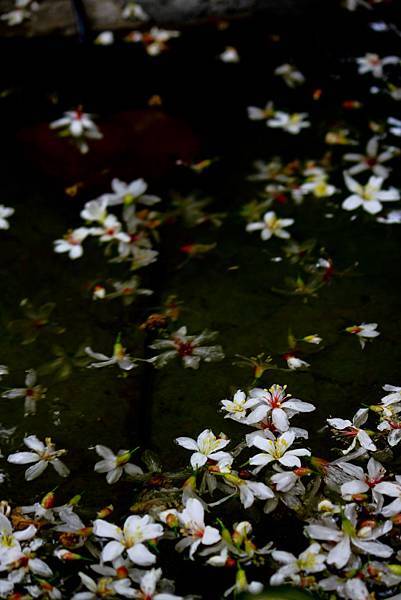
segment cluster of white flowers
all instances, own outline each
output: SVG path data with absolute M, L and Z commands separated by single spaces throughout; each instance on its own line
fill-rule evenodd
M 148 187 L 144 179 L 137 179 L 128 184 L 118 179 L 113 179 L 111 185 L 112 191 L 86 203 L 80 215 L 86 224 L 70 231 L 61 239 L 54 241 L 56 253 L 67 253 L 71 259 L 80 258 L 83 254 L 83 243 L 86 239 L 95 237 L 101 243 L 106 245 L 106 251 L 110 254 L 115 248 L 118 254 L 111 259 L 119 262 L 126 261 L 130 263 L 131 269 L 135 270 L 149 265 L 156 261 L 158 253 L 152 246 L 152 232 L 159 224 L 160 214 L 149 207 L 160 202 L 160 198 L 146 193 Z M 139 288 L 139 279 L 135 278 L 130 281 L 115 283 L 115 291 L 108 294 L 104 291 L 97 290 L 97 298 L 133 297 L 138 294 L 152 294 L 151 290 Z M 122 207 L 122 222 L 109 209 L 113 207 Z

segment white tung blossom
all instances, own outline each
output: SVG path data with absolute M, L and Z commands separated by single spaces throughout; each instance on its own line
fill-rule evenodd
M 206 464 L 208 459 L 216 461 L 230 458 L 230 454 L 221 450 L 228 445 L 230 441 L 224 437 L 216 437 L 211 430 L 206 429 L 200 433 L 196 440 L 188 437 L 180 437 L 176 438 L 176 443 L 183 448 L 193 451 L 190 461 L 193 468 L 196 469 Z
M 102 551 L 102 561 L 107 562 L 112 561 L 120 556 L 126 551 L 128 558 L 135 564 L 142 566 L 150 566 L 156 562 L 156 556 L 149 551 L 144 542 L 158 538 L 163 534 L 163 528 L 160 524 L 155 524 L 150 516 L 146 515 L 142 517 L 134 515 L 127 518 L 122 529 L 115 525 L 101 519 L 95 520 L 93 526 L 93 532 L 95 536 L 105 538 L 111 538 L 112 541 L 108 542 L 104 547 Z
M 32 451 L 26 452 L 17 452 L 8 456 L 8 462 L 15 464 L 26 464 L 35 463 L 25 471 L 25 480 L 31 481 L 41 475 L 47 468 L 49 464 L 53 467 L 60 476 L 67 477 L 70 472 L 66 465 L 58 458 L 66 453 L 65 449 L 56 450 L 53 442 L 52 444 L 51 438 L 46 438 L 44 443 L 39 440 L 34 434 L 24 438 L 24 444 Z
M 247 232 L 261 231 L 261 237 L 264 241 L 268 240 L 273 236 L 283 239 L 290 239 L 290 234 L 284 229 L 289 226 L 290 226 L 294 223 L 294 219 L 290 218 L 282 219 L 277 217 L 276 213 L 272 211 L 264 213 L 263 220 L 264 221 L 247 223 L 246 230 Z
M 353 193 L 345 199 L 342 204 L 342 208 L 348 211 L 351 211 L 361 207 L 367 212 L 371 214 L 376 214 L 381 211 L 383 207 L 382 202 L 395 201 L 400 200 L 400 193 L 393 186 L 387 190 L 382 190 L 383 178 L 374 176 L 370 176 L 368 183 L 364 185 L 360 184 L 347 173 L 344 173 L 344 177 L 347 188 Z
M 116 456 L 109 447 L 101 445 L 96 445 L 95 449 L 98 455 L 103 459 L 95 464 L 94 469 L 96 473 L 106 473 L 106 479 L 109 484 L 117 483 L 124 473 L 130 476 L 134 476 L 143 473 L 142 469 L 138 466 L 129 462 L 132 452 L 127 450 L 119 450 Z

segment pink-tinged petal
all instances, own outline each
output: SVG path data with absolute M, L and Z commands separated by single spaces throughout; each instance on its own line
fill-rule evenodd
M 205 545 L 211 545 L 217 543 L 220 539 L 221 537 L 219 531 L 215 528 L 210 526 L 206 526 L 204 530 L 204 533 L 202 539 L 202 543 Z
M 394 516 L 400 513 L 401 513 L 401 499 L 399 498 L 398 498 L 386 506 L 381 510 L 382 513 L 386 518 Z
M 175 440 L 178 445 L 179 445 L 186 449 L 191 450 L 197 451 L 198 450 L 198 446 L 195 440 L 191 438 L 187 437 L 179 437 Z
M 94 535 L 101 537 L 110 538 L 120 541 L 122 538 L 122 532 L 120 528 L 115 525 L 101 519 L 96 519 L 93 524 L 93 531 Z
M 26 481 L 31 481 L 40 476 L 46 469 L 48 465 L 48 461 L 43 461 L 41 460 L 27 469 L 25 472 L 25 477 Z
M 350 540 L 348 536 L 345 536 L 335 547 L 331 549 L 328 555 L 327 560 L 327 564 L 334 564 L 337 568 L 341 568 L 345 566 L 349 559 L 351 555 L 351 551 Z
M 7 459 L 9 463 L 18 464 L 27 464 L 37 462 L 39 461 L 39 457 L 36 453 L 28 452 L 20 452 L 13 454 L 9 455 Z
M 144 566 L 144 567 L 152 565 L 156 562 L 156 556 L 149 551 L 144 544 L 139 543 L 128 549 L 127 552 L 128 556 L 133 563 L 137 565 Z
M 401 487 L 399 484 L 391 482 L 380 482 L 375 486 L 375 490 L 382 494 L 397 498 L 397 497 L 401 498 Z
M 344 497 L 348 496 L 352 496 L 355 494 L 360 494 L 365 492 L 369 490 L 369 486 L 365 482 L 361 481 L 354 480 L 354 481 L 344 483 L 341 487 L 341 495 Z
M 27 447 L 36 452 L 41 453 L 45 450 L 45 447 L 43 443 L 35 435 L 31 435 L 24 438 L 24 443 Z
M 123 554 L 124 548 L 123 544 L 117 541 L 111 541 L 104 546 L 102 553 L 102 561 L 107 562 L 112 561 Z

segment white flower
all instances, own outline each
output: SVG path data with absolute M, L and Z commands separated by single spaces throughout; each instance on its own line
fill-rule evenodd
M 170 339 L 156 339 L 149 347 L 153 349 L 164 350 L 161 354 L 147 360 L 157 368 L 163 367 L 171 360 L 177 357 L 181 357 L 186 368 L 198 369 L 201 361 L 210 362 L 220 361 L 225 357 L 221 346 L 217 345 L 211 346 L 203 346 L 204 342 L 212 341 L 219 333 L 205 330 L 199 335 L 187 335 L 187 328 L 184 326 L 172 333 Z
M 391 224 L 401 224 L 401 210 L 393 210 L 388 212 L 386 216 L 377 218 L 376 221 L 380 223 L 393 225 Z
M 18 452 L 8 456 L 8 462 L 15 464 L 26 464 L 35 463 L 25 471 L 25 480 L 31 481 L 39 476 L 45 471 L 50 463 L 58 474 L 63 477 L 67 477 L 70 472 L 66 465 L 58 458 L 66 453 L 66 449 L 56 450 L 50 438 L 45 438 L 45 444 L 38 439 L 35 435 L 31 435 L 23 439 L 25 444 L 32 452 Z
M 86 220 L 91 222 L 95 221 L 103 224 L 107 216 L 107 207 L 108 205 L 107 198 L 103 196 L 97 199 L 87 202 L 84 207 L 80 214 L 82 218 Z
M 356 163 L 347 171 L 352 175 L 358 174 L 367 170 L 371 170 L 373 174 L 385 180 L 389 175 L 390 169 L 383 166 L 383 164 L 398 155 L 400 152 L 399 148 L 389 147 L 384 151 L 379 153 L 379 136 L 373 136 L 367 143 L 366 154 L 348 153 L 343 156 L 344 160 Z
M 283 219 L 278 218 L 274 211 L 269 211 L 264 214 L 263 221 L 249 223 L 246 227 L 246 231 L 250 232 L 257 231 L 261 231 L 261 237 L 264 241 L 268 240 L 273 236 L 275 236 L 284 239 L 290 238 L 290 234 L 283 228 L 290 226 L 294 223 L 294 219 L 289 218 Z
M 208 546 L 217 543 L 221 538 L 219 531 L 215 528 L 210 526 L 206 526 L 204 522 L 204 509 L 202 503 L 195 498 L 189 498 L 183 511 L 177 515 L 184 529 L 182 532 L 185 537 L 177 543 L 176 550 L 179 552 L 183 551 L 186 547 L 190 547 L 189 557 L 192 559 L 195 552 L 200 544 Z
M 37 530 L 33 525 L 30 525 L 25 529 L 14 532 L 11 524 L 8 518 L 4 514 L 0 513 L 0 564 L 2 565 L 10 563 L 17 559 L 21 553 L 21 547 L 20 542 L 32 539 L 35 535 Z
M 260 402 L 255 398 L 247 398 L 246 394 L 241 390 L 237 390 L 233 397 L 233 401 L 226 399 L 221 401 L 222 406 L 222 410 L 227 413 L 224 418 L 230 418 L 236 421 L 243 421 L 246 416 L 247 409 L 253 407 Z
M 118 595 L 127 598 L 133 598 L 137 597 L 134 590 L 131 586 L 131 581 L 127 578 L 117 580 L 113 581 L 113 579 L 109 577 L 101 577 L 97 582 L 83 572 L 78 572 L 82 583 L 88 591 L 84 592 L 78 592 L 72 596 L 72 600 L 96 600 L 99 598 L 111 598 Z
M 348 188 L 353 194 L 347 197 L 342 204 L 343 209 L 350 211 L 362 206 L 364 210 L 371 214 L 376 214 L 382 210 L 382 202 L 392 201 L 396 201 L 400 199 L 400 194 L 393 186 L 387 190 L 381 190 L 383 182 L 383 178 L 379 177 L 371 176 L 366 185 L 361 185 L 347 173 L 344 173 L 345 182 Z
M 376 447 L 369 435 L 365 430 L 361 429 L 361 426 L 367 422 L 369 409 L 359 409 L 354 416 L 352 422 L 348 419 L 334 418 L 327 419 L 328 424 L 336 430 L 342 433 L 338 434 L 348 438 L 350 437 L 354 439 L 348 449 L 343 451 L 343 454 L 347 454 L 354 449 L 358 441 L 362 448 L 371 451 L 376 451 Z
M 241 60 L 240 59 L 238 52 L 236 48 L 231 46 L 227 46 L 225 49 L 218 57 L 222 62 L 229 63 L 237 63 Z
M 2 377 L 9 374 L 9 370 L 7 366 L 5 365 L 0 365 L 0 380 L 1 382 Z
M 268 389 L 255 388 L 250 391 L 250 399 L 256 400 L 256 406 L 245 421 L 249 424 L 253 424 L 261 421 L 269 416 L 272 420 L 273 425 L 278 431 L 283 432 L 289 430 L 289 419 L 296 414 L 300 412 L 310 412 L 315 410 L 315 406 L 292 397 L 290 394 L 286 394 L 286 386 L 282 387 L 276 383 Z
M 285 62 L 274 70 L 274 74 L 282 77 L 285 82 L 288 86 L 292 88 L 302 84 L 305 82 L 305 78 L 303 74 L 294 66 Z
M 274 114 L 273 104 L 270 100 L 264 108 L 259 108 L 254 106 L 250 106 L 247 108 L 248 118 L 251 120 L 265 120 L 269 118 Z
M 371 457 L 367 464 L 367 474 L 361 467 L 348 463 L 339 463 L 340 468 L 353 478 L 349 481 L 341 485 L 341 495 L 346 500 L 352 500 L 355 495 L 363 494 L 371 490 L 376 500 L 379 490 L 378 485 L 384 477 L 386 470 L 383 465 Z
M 322 198 L 329 197 L 335 194 L 337 190 L 337 188 L 327 182 L 327 176 L 323 176 L 309 180 L 302 184 L 300 188 L 301 192 L 305 193 L 309 193 L 313 194 L 317 198 Z
M 24 408 L 25 416 L 36 414 L 36 408 L 37 402 L 45 396 L 47 390 L 42 386 L 36 384 L 37 376 L 35 369 L 29 369 L 26 373 L 25 383 L 26 387 L 24 388 L 15 388 L 3 392 L 2 397 L 8 399 L 25 398 L 25 403 Z
M 224 477 L 224 481 L 238 490 L 241 502 L 245 509 L 246 509 L 253 505 L 255 498 L 262 500 L 274 499 L 274 492 L 264 483 L 241 478 L 234 473 L 230 473 Z
M 134 515 L 127 518 L 122 529 L 101 519 L 95 520 L 93 526 L 93 534 L 99 537 L 110 538 L 114 541 L 108 542 L 102 550 L 102 561 L 107 562 L 112 561 L 123 554 L 126 550 L 129 559 L 135 564 L 142 566 L 149 566 L 155 563 L 156 559 L 155 555 L 149 551 L 143 542 L 160 537 L 163 533 L 163 528 L 160 524 L 155 524 L 149 514 L 142 517 Z
M 121 281 L 116 281 L 112 284 L 116 291 L 110 293 L 105 296 L 109 300 L 121 297 L 125 305 L 130 305 L 134 301 L 136 296 L 143 295 L 148 296 L 153 294 L 153 291 L 149 289 L 140 287 L 140 280 L 137 276 L 133 276 L 128 280 L 120 282 Z
M 196 440 L 188 437 L 179 437 L 175 439 L 178 445 L 186 449 L 194 451 L 190 460 L 193 470 L 205 465 L 208 459 L 216 461 L 230 458 L 230 454 L 227 452 L 221 452 L 221 450 L 229 444 L 230 440 L 220 437 L 216 437 L 211 430 L 207 429 L 200 433 Z
M 292 553 L 274 550 L 271 554 L 273 559 L 283 565 L 275 573 L 270 579 L 270 585 L 279 585 L 289 580 L 300 585 L 302 577 L 299 573 L 304 573 L 308 574 L 321 572 L 326 568 L 325 564 L 326 554 L 322 552 L 321 546 L 317 543 L 312 543 L 308 548 L 301 553 L 298 558 Z
M 301 369 L 310 367 L 310 363 L 307 362 L 301 359 L 290 353 L 285 355 L 285 359 L 287 363 L 288 368 L 292 370 Z
M 162 575 L 162 570 L 153 568 L 145 572 L 141 577 L 139 583 L 139 587 L 140 589 L 135 592 L 137 594 L 133 597 L 143 600 L 182 600 L 182 596 L 177 596 L 173 594 L 165 592 L 158 592 L 157 588 Z
M 313 334 L 303 337 L 301 341 L 303 341 L 307 343 L 318 345 L 323 341 L 322 337 L 321 337 L 317 334 Z M 327 264 L 325 264 L 325 265 L 327 269 Z M 326 263 L 328 262 L 327 260 Z
M 126 183 L 116 178 L 114 178 L 111 183 L 111 187 L 114 193 L 107 193 L 102 198 L 106 200 L 108 206 L 123 205 L 128 206 L 132 204 L 139 203 L 147 206 L 151 206 L 161 201 L 159 197 L 153 195 L 149 195 L 145 193 L 149 185 L 142 178 L 134 180 L 130 183 Z
M 147 53 L 151 56 L 157 56 L 168 48 L 167 43 L 170 39 L 178 37 L 181 33 L 179 31 L 159 29 L 158 27 L 153 27 L 148 31 L 144 32 L 138 31 L 134 31 L 127 37 L 128 41 L 137 42 L 143 42 Z
M 378 323 L 361 323 L 360 325 L 356 325 L 348 327 L 345 331 L 352 334 L 357 335 L 362 349 L 364 349 L 367 341 L 373 341 L 371 340 L 381 334 L 377 330 Z
M 393 552 L 391 547 L 375 540 L 380 537 L 386 534 L 392 529 L 392 525 L 391 521 L 386 521 L 380 526 L 372 526 L 371 524 L 358 526 L 357 510 L 355 504 L 348 504 L 345 507 L 340 529 L 338 529 L 335 520 L 329 517 L 324 520 L 323 525 L 319 522 L 306 526 L 305 530 L 308 535 L 313 539 L 326 541 L 334 544 L 327 556 L 327 564 L 335 566 L 340 569 L 344 567 L 351 557 L 353 551 L 360 552 L 384 558 L 390 557 Z
M 383 67 L 389 64 L 400 64 L 400 57 L 394 56 L 390 56 L 382 58 L 377 54 L 373 53 L 368 53 L 363 57 L 358 57 L 356 60 L 358 64 L 358 74 L 365 74 L 370 73 L 376 78 L 383 78 Z
M 379 483 L 376 487 L 376 491 L 382 494 L 395 498 L 395 500 L 386 506 L 381 510 L 382 514 L 386 517 L 391 517 L 401 513 L 401 475 L 395 475 L 396 482 L 383 482 Z
M 127 243 L 131 241 L 130 235 L 123 231 L 122 230 L 122 225 L 115 215 L 109 213 L 101 224 L 102 227 L 94 228 L 91 229 L 91 235 L 99 236 L 100 242 L 108 242 L 114 240 Z
M 69 258 L 76 259 L 82 256 L 83 252 L 82 243 L 86 238 L 87 236 L 91 234 L 91 230 L 85 227 L 81 227 L 70 231 L 65 235 L 63 239 L 59 239 L 54 241 L 54 249 L 56 253 L 63 253 L 68 252 Z
M 7 219 L 7 217 L 8 217 L 14 214 L 14 212 L 15 212 L 13 208 L 4 206 L 5 205 L 0 205 L 0 229 L 9 229 L 9 223 Z
M 103 31 L 95 38 L 94 43 L 98 45 L 106 46 L 111 45 L 114 43 L 114 35 L 112 31 Z
M 125 450 L 119 450 L 116 456 L 109 447 L 101 445 L 96 445 L 95 449 L 98 455 L 104 459 L 95 464 L 94 471 L 100 473 L 107 473 L 106 478 L 107 482 L 110 484 L 116 483 L 121 477 L 123 473 L 132 476 L 144 473 L 140 467 L 129 462 L 132 452 Z
M 88 152 L 89 148 L 84 138 L 93 139 L 101 139 L 103 136 L 92 119 L 92 115 L 85 113 L 80 109 L 73 111 L 68 111 L 64 113 L 63 117 L 50 123 L 50 129 L 60 129 L 64 131 L 76 141 L 81 152 L 86 153 Z
M 294 113 L 290 114 L 283 111 L 275 111 L 273 117 L 267 120 L 266 125 L 272 128 L 279 128 L 291 134 L 298 134 L 303 128 L 307 128 L 312 124 L 305 118 L 309 117 L 307 113 Z
M 288 467 L 301 467 L 301 462 L 298 456 L 310 456 L 310 451 L 304 448 L 289 450 L 295 439 L 295 434 L 291 431 L 286 431 L 274 440 L 267 439 L 261 436 L 255 436 L 251 441 L 251 445 L 256 447 L 263 452 L 252 456 L 249 462 L 250 466 L 256 466 L 255 473 L 259 471 L 265 466 L 273 462 L 278 462 L 282 465 Z
M 136 364 L 126 352 L 126 349 L 122 345 L 118 338 L 113 348 L 113 355 L 109 357 L 101 353 L 94 352 L 90 347 L 85 347 L 85 353 L 98 362 L 91 363 L 88 368 L 100 368 L 112 365 L 117 365 L 121 370 L 128 371 L 136 367 Z

